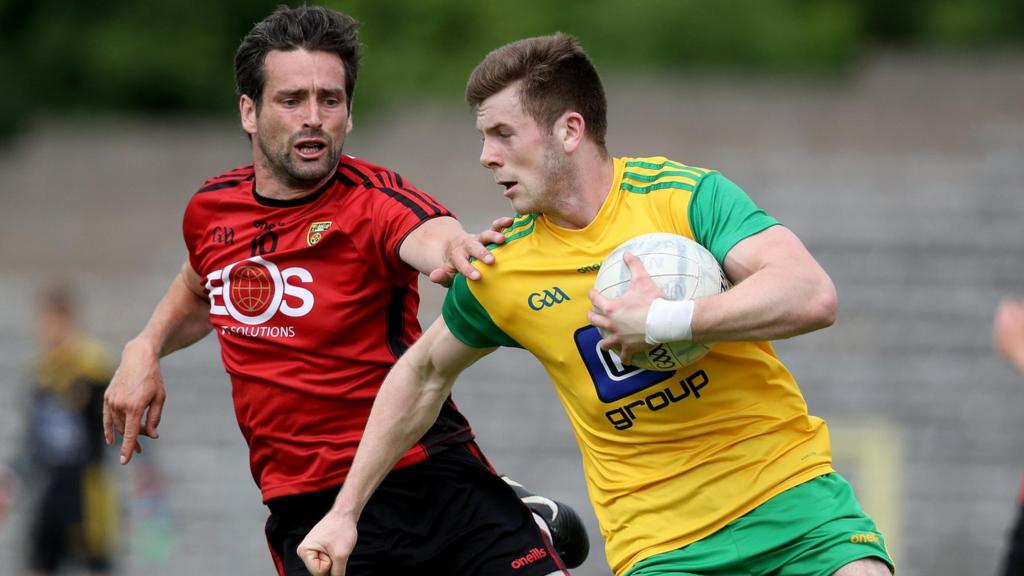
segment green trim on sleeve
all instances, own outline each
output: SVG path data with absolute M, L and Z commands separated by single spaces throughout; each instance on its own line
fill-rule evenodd
M 726 255 L 740 241 L 773 226 L 780 224 L 777 220 L 760 209 L 739 186 L 717 172 L 712 172 L 703 177 L 699 182 L 691 198 L 688 213 L 691 228 L 697 242 L 706 247 L 713 254 L 720 264 L 724 263 Z
M 495 324 L 491 317 L 469 288 L 467 279 L 459 273 L 455 278 L 445 297 L 442 307 L 442 314 L 447 325 L 452 334 L 465 345 L 476 348 L 489 348 L 499 346 L 522 348 L 520 344 L 510 337 Z

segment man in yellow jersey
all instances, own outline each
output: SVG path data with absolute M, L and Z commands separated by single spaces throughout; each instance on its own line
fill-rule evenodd
M 849 484 L 832 470 L 827 426 L 809 414 L 802 393 L 767 341 L 794 336 L 830 326 L 836 315 L 836 292 L 830 279 L 794 234 L 759 209 L 739 187 L 713 170 L 692 167 L 661 157 L 610 157 L 605 146 L 606 103 L 599 75 L 574 38 L 558 34 L 519 41 L 493 51 L 473 72 L 466 91 L 484 141 L 481 157 L 517 213 L 482 280 L 470 283 L 458 276 L 445 299 L 442 316 L 393 368 L 377 398 L 352 469 L 330 513 L 314 529 L 300 547 L 326 546 L 337 564 L 343 564 L 355 538 L 356 519 L 376 484 L 432 420 L 460 371 L 500 346 L 522 347 L 536 356 L 548 371 L 579 441 L 590 498 L 601 526 L 610 565 L 617 575 L 646 576 L 673 574 L 890 575 L 893 565 L 874 522 L 862 511 Z M 670 232 L 693 238 L 713 252 L 735 287 L 720 295 L 680 304 L 663 302 L 637 259 L 629 258 L 634 288 L 620 299 L 609 301 L 591 293 L 599 263 L 623 240 L 648 232 Z M 607 351 L 621 345 L 624 360 L 655 342 L 690 339 L 718 342 L 706 357 L 673 373 L 639 370 Z M 606 328 L 613 334 L 603 341 L 595 325 Z
M 103 392 L 113 373 L 112 361 L 105 347 L 86 334 L 79 321 L 76 299 L 71 285 L 59 282 L 43 287 L 38 297 L 35 318 L 38 354 L 28 374 L 30 390 L 23 446 L 8 469 L 0 465 L 0 524 L 3 520 L 4 500 L 15 498 L 15 484 L 25 487 L 24 494 L 37 493 L 37 498 L 21 497 L 21 501 L 33 502 L 27 529 L 25 574 L 32 576 L 50 576 L 69 566 L 80 565 L 83 573 L 94 576 L 113 573 L 112 556 L 116 531 L 117 507 L 113 484 L 103 452 L 101 418 Z M 8 575 L 17 571 L 9 567 L 1 572 Z

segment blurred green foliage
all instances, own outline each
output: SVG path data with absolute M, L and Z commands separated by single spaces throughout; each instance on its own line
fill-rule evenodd
M 356 99 L 361 116 L 384 103 L 404 99 L 440 98 L 458 100 L 469 72 L 488 51 L 511 40 L 561 30 L 578 36 L 602 71 L 674 74 L 691 71 L 733 71 L 771 73 L 779 71 L 834 72 L 853 62 L 866 47 L 877 44 L 969 50 L 1024 44 L 1024 3 L 1019 0 L 791 0 L 521 0 L 502 2 L 455 0 L 327 0 L 323 4 L 354 15 L 363 22 L 364 63 Z M 10 135 L 38 114 L 171 113 L 230 115 L 236 110 L 231 63 L 236 45 L 252 25 L 281 2 L 264 0 L 220 0 L 192 3 L 175 0 L 60 0 L 56 1 L 0 0 L 0 58 L 5 84 L 0 90 L 0 135 Z

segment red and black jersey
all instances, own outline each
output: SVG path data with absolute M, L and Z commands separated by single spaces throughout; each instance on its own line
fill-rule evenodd
M 345 479 L 378 389 L 398 356 L 419 336 L 417 271 L 403 262 L 397 252 L 409 233 L 431 218 L 452 215 L 440 203 L 403 180 L 396 172 L 344 155 L 333 178 L 314 193 L 294 201 L 271 200 L 255 193 L 253 166 L 236 169 L 208 181 L 191 199 L 184 217 L 183 230 L 191 265 L 204 281 L 211 307 L 209 317 L 220 341 L 223 363 L 231 378 L 236 418 L 250 449 L 251 470 L 265 501 L 276 497 L 309 492 L 340 484 Z M 431 430 L 398 463 L 399 468 L 423 460 L 434 449 L 473 438 L 467 422 L 449 399 Z

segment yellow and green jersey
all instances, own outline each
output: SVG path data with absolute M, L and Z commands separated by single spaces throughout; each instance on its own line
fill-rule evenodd
M 654 372 L 623 365 L 615 355 L 598 349 L 599 332 L 587 322 L 588 294 L 603 259 L 624 240 L 649 232 L 669 232 L 692 238 L 709 249 L 720 263 L 737 242 L 779 223 L 756 207 L 742 190 L 719 173 L 658 158 L 614 158 L 614 181 L 601 210 L 590 225 L 577 231 L 556 226 L 542 215 L 520 215 L 506 232 L 506 243 L 495 248 L 496 263 L 484 269 L 482 279 L 471 283 L 458 276 L 444 301 L 443 314 L 450 331 L 471 347 L 513 346 L 528 350 L 541 361 L 554 384 L 578 441 L 589 492 L 606 544 L 607 558 L 618 575 L 640 560 L 704 538 L 788 488 L 831 471 L 830 446 L 825 422 L 810 415 L 796 383 L 767 342 L 720 342 L 702 359 L 675 372 Z

